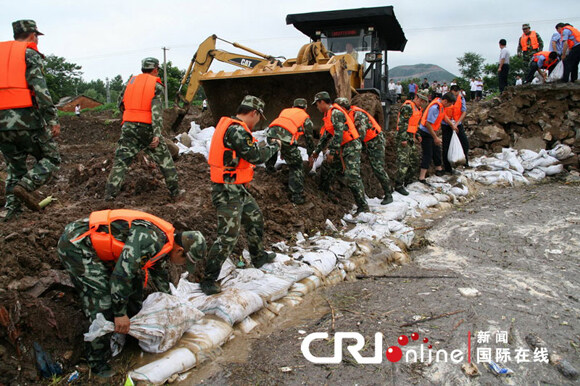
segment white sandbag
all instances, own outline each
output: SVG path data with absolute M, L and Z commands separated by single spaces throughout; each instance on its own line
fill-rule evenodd
M 508 162 L 509 164 L 511 169 L 515 170 L 520 173 L 524 173 L 524 169 L 520 161 L 517 156 L 517 151 L 512 149 L 507 148 L 503 148 L 505 149 L 502 149 L 502 153 L 496 154 L 497 158 L 502 159 Z
M 220 293 L 215 295 L 198 297 L 191 300 L 191 304 L 204 313 L 215 315 L 222 319 L 231 325 L 242 320 L 246 317 L 264 306 L 264 301 L 258 293 L 248 290 L 244 290 L 233 288 L 226 288 Z
M 174 296 L 158 292 L 150 295 L 146 298 L 139 313 L 130 319 L 129 335 L 138 339 L 140 347 L 146 352 L 159 353 L 163 352 L 174 346 L 188 328 L 203 317 L 203 313 L 199 311 L 192 305 Z M 106 320 L 102 314 L 98 314 L 85 336 L 85 341 L 91 341 L 98 337 L 114 331 L 114 323 Z
M 525 184 L 530 184 L 530 181 L 524 177 L 523 173 L 515 170 L 510 170 L 511 174 L 512 173 L 514 181 L 517 182 Z
M 563 63 L 563 61 L 559 61 L 556 65 L 554 69 L 552 71 L 548 76 L 546 81 L 549 83 L 554 82 L 556 82 L 562 79 L 564 70 Z
M 222 281 L 222 289 L 232 288 L 251 291 L 256 293 L 266 301 L 273 301 L 284 297 L 293 282 L 289 281 L 273 275 L 266 274 L 260 270 L 255 268 L 247 268 L 245 269 L 240 269 L 230 276 Z
M 338 259 L 349 259 L 357 249 L 356 243 L 326 236 L 324 236 L 316 239 L 315 240 L 312 245 L 315 250 L 329 251 L 334 253 Z
M 447 156 L 449 163 L 457 165 L 464 164 L 466 160 L 461 143 L 456 132 L 453 131 L 452 137 L 450 142 L 448 151 Z
M 171 282 L 170 285 L 171 294 L 183 300 L 190 301 L 197 298 L 205 296 L 205 294 L 201 291 L 200 284 L 198 283 L 189 282 L 186 278 L 188 276 L 186 272 L 184 275 L 182 275 L 176 288 Z
M 572 154 L 572 150 L 569 146 L 562 144 L 558 144 L 557 146 L 547 152 L 549 155 L 559 160 L 563 160 L 569 158 Z
M 538 155 L 538 158 L 522 162 L 522 166 L 527 170 L 531 170 L 536 168 L 540 166 L 547 167 L 559 163 L 558 159 L 555 158 L 549 155 L 545 150 L 541 150 Z
M 540 155 L 538 153 L 528 149 L 522 149 L 520 150 L 519 151 L 519 156 L 522 160 L 522 162 L 528 161 L 532 161 L 540 157 Z
M 161 358 L 136 369 L 129 373 L 131 379 L 138 381 L 144 381 L 153 384 L 162 384 L 175 374 L 178 374 L 186 371 L 194 367 L 197 363 L 196 356 L 189 350 L 185 348 L 178 348 L 168 352 Z
M 481 183 L 485 185 L 489 185 L 503 183 L 508 183 L 513 186 L 513 176 L 511 172 L 506 170 L 507 171 L 483 171 L 467 172 L 465 173 L 467 177 L 477 182 Z
M 293 284 L 289 291 L 289 295 L 299 296 L 303 296 L 313 291 L 322 285 L 322 280 L 319 276 L 313 275 Z
M 196 323 L 189 328 L 184 335 L 180 343 L 189 348 L 192 352 L 197 353 L 201 351 L 207 351 L 219 347 L 229 340 L 233 332 L 232 327 L 227 323 L 211 316 L 207 316 Z
M 410 192 L 409 196 L 407 197 L 411 198 L 417 202 L 420 209 L 425 209 L 429 207 L 434 206 L 438 204 L 438 201 L 433 195 L 429 194 L 424 194 L 420 193 Z
M 261 270 L 271 275 L 276 276 L 292 283 L 296 282 L 310 276 L 314 274 L 313 268 L 306 264 L 305 264 L 292 259 L 286 262 L 276 262 L 265 265 L 261 267 Z
M 451 194 L 452 194 L 457 197 L 463 197 L 468 195 L 469 194 L 469 190 L 467 186 L 468 185 L 459 184 L 454 186 L 449 190 L 450 195 Z
M 377 217 L 380 217 L 381 221 L 400 220 L 404 219 L 406 217 L 409 207 L 416 207 L 419 205 L 418 202 L 412 199 L 408 199 L 408 196 L 399 195 L 396 191 L 393 195 L 394 202 L 387 205 L 381 205 L 374 208 L 373 209 Z
M 493 171 L 507 170 L 511 167 L 508 161 L 503 160 L 493 157 L 489 157 L 483 156 L 473 160 L 470 163 L 472 167 L 485 166 Z
M 555 175 L 560 173 L 564 170 L 564 166 L 561 164 L 555 164 L 557 165 L 553 165 L 546 167 L 539 166 L 538 169 L 542 171 L 548 176 Z
M 344 234 L 345 236 L 351 239 L 362 240 L 379 240 L 390 235 L 390 230 L 388 224 L 375 223 L 373 224 L 366 224 L 360 223 L 350 230 Z
M 530 170 L 525 172 L 525 175 L 535 180 L 541 180 L 545 178 L 546 176 L 545 172 L 539 168 L 535 168 L 537 169 Z
M 308 263 L 312 267 L 317 269 L 323 277 L 326 276 L 335 268 L 337 261 L 336 255 L 332 252 L 328 251 L 318 251 L 316 252 L 308 251 L 306 252 L 300 252 L 294 255 L 294 258 L 297 258 L 301 257 L 301 261 Z

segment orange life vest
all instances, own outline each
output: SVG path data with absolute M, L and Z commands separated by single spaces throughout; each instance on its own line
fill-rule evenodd
M 305 122 L 309 117 L 308 113 L 304 109 L 297 107 L 293 107 L 291 108 L 283 109 L 279 115 L 268 127 L 278 126 L 283 128 L 290 132 L 292 136 L 291 144 L 301 136 L 305 132 L 298 130 L 303 126 Z
M 459 94 L 456 98 L 456 102 L 452 106 L 445 108 L 445 112 L 448 118 L 452 118 L 453 120 L 457 122 L 460 118 L 462 114 L 461 107 L 462 109 L 462 98 Z
M 32 42 L 7 41 L 5 42 L 0 42 L 0 110 L 32 107 L 33 103 L 32 96 L 34 95 L 27 82 L 26 77 L 26 62 L 25 57 L 27 47 L 38 52 L 37 45 Z
M 359 138 L 359 135 L 354 123 L 346 111 L 342 107 L 337 104 L 332 104 L 330 109 L 326 112 L 323 118 L 323 126 L 320 133 L 321 137 L 325 131 L 329 132 L 332 135 L 334 135 L 334 127 L 331 121 L 331 116 L 333 109 L 337 109 L 343 113 L 345 117 L 348 130 L 344 130 L 342 140 L 341 147 L 347 143 Z
M 416 134 L 422 116 L 422 112 L 420 108 L 415 103 L 410 100 L 407 100 L 402 104 L 411 106 L 413 112 L 408 122 L 407 128 L 407 132 L 412 134 Z M 400 110 L 397 121 L 399 123 Z M 397 131 L 400 129 L 397 125 Z
M 110 210 L 105 210 L 92 212 L 89 217 L 89 230 L 73 240 L 72 242 L 79 240 L 90 235 L 91 242 L 96 253 L 99 258 L 104 261 L 112 261 L 117 262 L 126 243 L 116 240 L 111 233 L 111 223 L 118 220 L 122 220 L 127 221 L 130 228 L 134 220 L 144 220 L 151 223 L 157 227 L 166 235 L 167 241 L 160 251 L 146 262 L 142 268 L 145 273 L 144 287 L 146 287 L 148 279 L 148 269 L 152 267 L 155 263 L 172 250 L 174 246 L 174 234 L 175 230 L 173 225 L 162 219 L 145 212 L 135 210 L 123 209 Z M 106 227 L 106 231 L 99 231 L 99 227 Z
M 222 117 L 218 123 L 212 138 L 209 152 L 208 161 L 210 168 L 210 177 L 212 182 L 230 184 L 244 184 L 252 181 L 254 172 L 254 165 L 240 157 L 237 166 L 225 166 L 223 158 L 226 151 L 232 152 L 232 159 L 237 159 L 235 150 L 225 147 L 224 142 L 224 137 L 227 130 L 232 124 L 239 124 L 252 136 L 253 142 L 257 142 L 250 130 L 244 122 L 240 120 L 227 117 Z M 234 182 L 225 181 L 224 175 L 227 175 L 234 178 Z
M 544 56 L 544 61 L 542 67 L 544 69 L 549 69 L 555 64 L 558 62 L 558 57 L 553 60 L 549 60 L 550 51 L 541 51 L 539 52 L 534 54 L 532 59 L 534 62 L 538 62 L 540 56 Z
M 435 105 L 439 105 L 439 114 L 435 122 L 431 124 L 434 131 L 438 131 L 445 114 L 444 112 L 445 108 L 442 103 L 440 98 L 435 98 L 427 107 L 424 112 L 421 119 L 421 125 L 425 127 L 426 127 L 427 119 L 429 112 L 430 108 Z
M 580 42 L 580 30 L 576 29 L 576 28 L 569 25 L 568 25 L 564 27 L 561 34 L 561 37 L 563 37 L 563 33 L 564 29 L 566 29 L 570 30 L 576 42 Z M 569 48 L 573 48 L 573 47 L 575 43 L 569 39 L 567 40 L 568 46 Z
M 145 73 L 131 77 L 127 84 L 123 99 L 124 109 L 123 118 L 123 122 L 139 122 L 148 124 L 152 124 L 152 118 L 151 103 L 155 95 L 156 83 L 162 84 L 160 78 Z
M 367 131 L 363 142 L 367 142 L 375 138 L 382 131 L 380 126 L 374 117 L 365 110 L 357 106 L 352 106 L 348 114 L 354 123 L 354 117 L 356 112 L 359 111 L 366 115 L 371 123 L 373 127 Z
M 522 34 L 521 38 L 520 39 L 520 43 L 521 47 L 524 52 L 528 50 L 528 39 L 530 39 L 531 43 L 532 49 L 537 49 L 539 48 L 539 44 L 536 32 L 535 31 L 531 31 L 530 35 Z

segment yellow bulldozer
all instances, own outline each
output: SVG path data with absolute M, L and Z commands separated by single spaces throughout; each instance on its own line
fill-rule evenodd
M 310 38 L 311 42 L 300 49 L 296 58 L 286 59 L 265 54 L 237 43 L 232 43 L 212 35 L 200 44 L 181 82 L 176 103 L 178 114 L 172 127 L 176 128 L 183 118 L 199 87 L 203 87 L 215 122 L 222 116 L 231 116 L 244 96 L 249 94 L 261 97 L 266 103 L 265 114 L 268 121 L 273 120 L 281 110 L 290 106 L 295 98 L 305 98 L 310 101 L 317 91 L 327 90 L 333 99 L 340 96 L 350 98 L 355 94 L 371 92 L 378 96 L 379 107 L 374 116 L 386 126 L 389 119 L 384 119 L 392 100 L 388 93 L 388 68 L 386 64 L 386 51 L 403 51 L 407 41 L 391 6 L 379 7 L 286 15 L 286 23 L 291 24 Z M 209 70 L 213 59 L 232 64 L 240 69 L 229 72 L 221 71 L 215 73 Z M 216 49 L 217 40 L 228 43 L 253 55 L 238 54 Z M 316 124 L 321 122 L 323 116 L 310 105 L 308 112 Z M 182 95 L 181 90 L 187 86 L 186 94 Z

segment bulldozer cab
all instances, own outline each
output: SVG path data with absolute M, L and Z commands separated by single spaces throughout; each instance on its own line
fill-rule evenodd
M 291 24 L 306 35 L 313 41 L 321 41 L 331 55 L 350 54 L 362 66 L 362 83 L 358 84 L 351 83 L 357 92 L 374 92 L 379 96 L 385 117 L 392 101 L 388 91 L 388 76 L 387 51 L 404 51 L 407 40 L 401 27 L 395 16 L 392 6 L 381 7 L 365 8 L 287 15 L 286 22 Z M 383 120 L 388 123 L 388 118 Z

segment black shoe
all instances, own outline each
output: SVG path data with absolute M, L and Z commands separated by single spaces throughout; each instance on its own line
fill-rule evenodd
M 425 180 L 427 179 L 418 179 L 419 182 L 425 185 L 430 186 L 430 184 Z
M 216 281 L 212 280 L 205 280 L 201 282 L 200 283 L 200 287 L 203 293 L 208 296 L 219 293 L 221 292 L 221 288 L 220 284 Z
M 31 210 L 36 211 L 42 210 L 38 203 L 41 202 L 32 193 L 27 191 L 24 187 L 20 185 L 16 185 L 13 190 L 13 194 Z
M 393 198 L 391 194 L 389 193 L 387 194 L 386 194 L 381 202 L 381 205 L 387 205 L 393 202 Z
M 401 195 L 408 196 L 409 194 L 409 192 L 402 186 L 395 188 L 395 191 L 401 194 Z
M 355 215 L 358 215 L 359 213 L 368 212 L 370 211 L 370 207 L 369 209 L 368 205 L 364 205 L 366 206 L 358 206 L 356 210 Z
M 270 252 L 272 253 L 268 253 L 264 251 L 261 257 L 254 259 L 252 259 L 252 262 L 255 268 L 260 268 L 265 264 L 273 262 L 276 257 L 276 253 Z
M 435 175 L 438 176 L 442 176 L 446 173 L 442 170 L 436 170 Z

